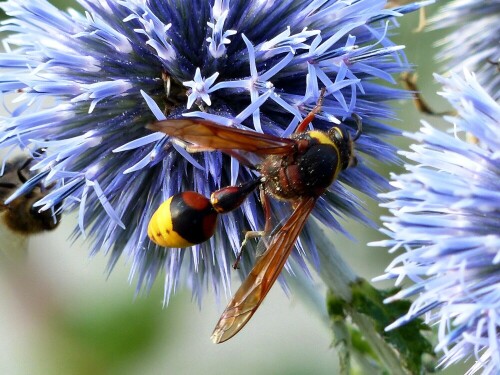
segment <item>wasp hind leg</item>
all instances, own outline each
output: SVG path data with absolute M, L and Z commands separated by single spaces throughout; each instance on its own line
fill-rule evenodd
M 271 217 L 271 210 L 270 205 L 269 198 L 262 187 L 260 190 L 260 198 L 261 200 L 265 218 L 265 226 L 263 231 L 249 231 L 245 232 L 245 236 L 240 246 L 240 248 L 233 265 L 233 269 L 238 269 L 240 260 L 245 246 L 249 240 L 256 238 L 264 238 L 270 233 L 272 228 Z
M 265 237 L 268 233 L 264 231 L 246 231 L 245 234 L 244 240 L 242 242 L 239 251 L 233 264 L 233 269 L 238 269 L 240 260 L 243 253 L 244 248 L 249 240 L 256 238 L 261 238 Z

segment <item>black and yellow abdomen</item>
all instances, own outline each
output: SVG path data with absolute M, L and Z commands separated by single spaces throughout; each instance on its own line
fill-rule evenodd
M 214 209 L 208 198 L 196 192 L 189 191 L 179 193 L 174 195 L 161 204 L 152 217 L 148 226 L 148 237 L 155 243 L 164 247 L 172 247 L 181 248 L 190 246 L 201 243 L 209 239 L 215 232 L 217 218 L 218 214 Z
M 243 203 L 247 196 L 253 192 L 261 182 L 259 178 L 238 186 L 228 186 L 213 192 L 210 199 L 198 193 L 191 191 L 175 194 L 160 205 L 150 220 L 148 227 L 148 236 L 152 241 L 160 246 L 182 248 L 207 241 L 215 232 L 218 214 L 225 214 L 237 208 Z

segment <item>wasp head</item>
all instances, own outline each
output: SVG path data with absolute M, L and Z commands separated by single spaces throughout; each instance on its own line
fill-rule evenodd
M 354 136 L 352 138 L 346 127 L 334 127 L 329 130 L 328 133 L 329 136 L 335 144 L 339 151 L 340 158 L 339 162 L 341 163 L 341 170 L 344 170 L 350 167 L 355 167 L 357 164 L 357 160 L 354 149 L 354 142 L 359 138 L 362 133 L 362 123 L 361 118 L 357 115 L 353 113 L 353 118 L 355 119 L 357 126 L 357 130 Z

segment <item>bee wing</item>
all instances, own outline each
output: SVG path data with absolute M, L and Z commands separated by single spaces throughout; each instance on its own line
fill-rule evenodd
M 264 155 L 271 154 L 282 154 L 289 153 L 293 146 L 296 142 L 289 138 L 283 138 L 267 134 L 220 125 L 210 121 L 201 119 L 175 119 L 155 122 L 147 126 L 150 130 L 162 132 L 177 138 L 200 146 L 223 151 L 228 150 L 236 149 Z
M 300 199 L 294 211 L 282 228 L 272 237 L 268 248 L 264 253 L 257 261 L 250 273 L 235 294 L 233 298 L 222 314 L 213 332 L 211 338 L 214 343 L 220 343 L 229 339 L 239 332 L 250 319 L 262 302 L 281 272 L 293 248 L 297 238 L 302 230 L 315 204 L 316 198 L 312 197 Z

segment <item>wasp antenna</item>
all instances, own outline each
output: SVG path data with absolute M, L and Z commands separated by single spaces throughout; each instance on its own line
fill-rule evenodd
M 356 122 L 357 126 L 357 130 L 352 140 L 354 142 L 361 136 L 362 132 L 362 120 L 360 116 L 355 113 L 353 113 L 352 116 Z

